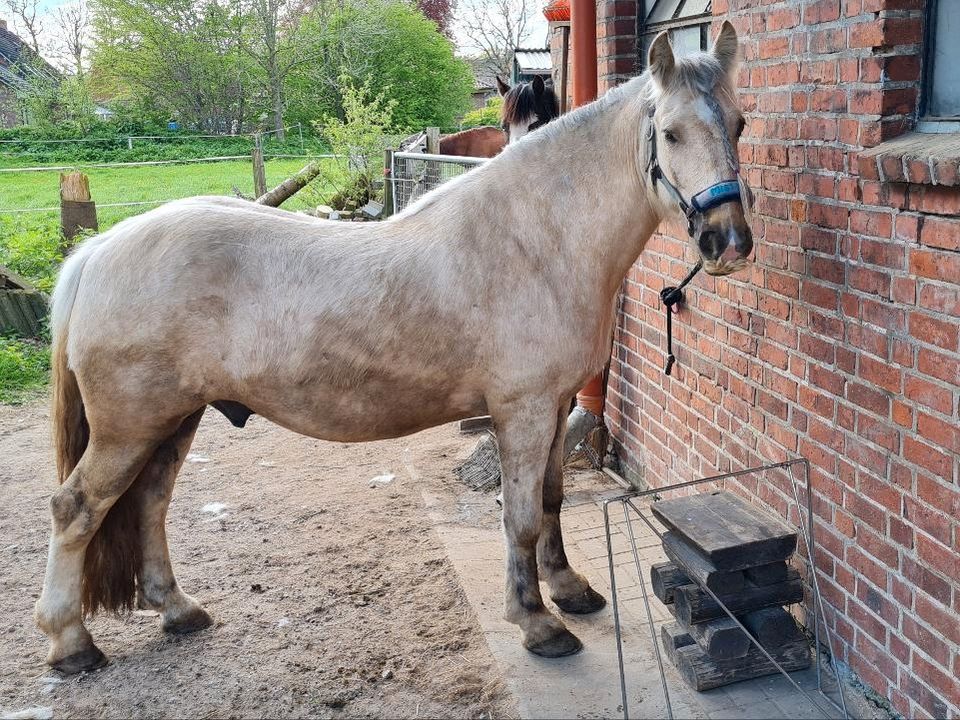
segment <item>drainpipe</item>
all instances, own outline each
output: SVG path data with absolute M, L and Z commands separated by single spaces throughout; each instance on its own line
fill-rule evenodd
M 571 0 L 572 80 L 572 106 L 578 107 L 596 99 L 597 93 L 596 2 L 592 0 Z M 603 373 L 590 380 L 577 394 L 577 406 L 569 417 L 565 448 L 569 452 L 601 421 L 603 413 L 604 393 Z

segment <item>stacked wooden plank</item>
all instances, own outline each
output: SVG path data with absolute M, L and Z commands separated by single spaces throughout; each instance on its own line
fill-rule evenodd
M 24 336 L 35 336 L 40 334 L 43 321 L 47 314 L 47 298 L 23 279 L 0 264 L 0 333 L 12 332 Z
M 731 493 L 720 491 L 655 502 L 651 508 L 656 518 L 668 528 L 663 537 L 663 548 L 670 561 L 651 566 L 651 578 L 654 594 L 670 609 L 677 621 L 662 628 L 661 637 L 666 653 L 691 687 L 700 691 L 777 672 L 776 668 L 705 588 L 713 592 L 773 658 L 790 672 L 810 666 L 810 647 L 795 621 L 782 606 L 803 601 L 803 586 L 799 575 L 788 563 L 798 544 L 796 532 L 778 518 Z

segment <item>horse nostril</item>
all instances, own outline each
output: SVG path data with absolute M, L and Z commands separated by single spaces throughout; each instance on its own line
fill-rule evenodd
M 702 231 L 698 239 L 698 245 L 701 253 L 706 260 L 715 260 L 720 257 L 727 245 L 722 234 L 714 230 L 707 229 Z
M 741 257 L 745 257 L 749 256 L 753 248 L 752 231 L 747 227 L 738 237 L 736 244 L 737 251 Z

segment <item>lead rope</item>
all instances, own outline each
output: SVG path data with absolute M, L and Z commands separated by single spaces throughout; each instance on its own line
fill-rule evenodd
M 666 375 L 671 376 L 672 368 L 676 360 L 672 346 L 672 324 L 673 306 L 684 302 L 685 298 L 683 289 L 702 268 L 702 261 L 698 261 L 678 286 L 665 287 L 660 293 L 660 297 L 665 307 L 666 315 L 667 350 L 668 356 L 664 371 Z

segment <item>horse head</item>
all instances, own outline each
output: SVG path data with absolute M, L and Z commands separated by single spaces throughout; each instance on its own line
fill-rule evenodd
M 498 77 L 496 79 L 499 93 L 503 98 L 501 113 L 501 123 L 508 136 L 508 142 L 515 142 L 530 132 L 544 125 L 559 116 L 559 104 L 554 90 L 546 85 L 542 77 L 536 76 L 531 83 L 519 83 L 511 87 Z
M 736 31 L 729 22 L 725 22 L 711 50 L 685 57 L 675 57 L 666 32 L 660 33 L 649 49 L 648 66 L 651 79 L 647 89 L 645 118 L 641 118 L 640 158 L 641 172 L 653 186 L 665 217 L 682 215 L 687 224 L 691 239 L 701 256 L 704 269 L 711 275 L 725 275 L 746 267 L 753 247 L 752 236 L 745 214 L 752 201 L 751 193 L 740 176 L 737 145 L 746 122 L 735 101 L 735 82 L 738 60 L 738 40 Z

